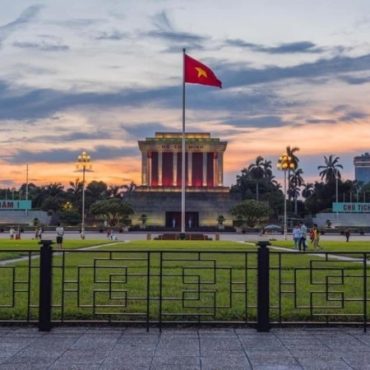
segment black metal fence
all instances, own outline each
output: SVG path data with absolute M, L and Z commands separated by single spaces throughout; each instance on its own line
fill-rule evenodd
M 369 300 L 368 283 L 368 253 L 356 252 L 346 253 L 342 252 L 298 253 L 269 250 L 264 244 L 256 250 L 237 251 L 179 250 L 81 250 L 55 251 L 47 243 L 38 251 L 20 251 L 24 255 L 21 260 L 9 260 L 0 262 L 0 322 L 37 323 L 40 330 L 49 330 L 54 325 L 65 323 L 111 323 L 155 325 L 159 326 L 173 324 L 233 324 L 255 327 L 260 331 L 268 331 L 271 325 L 295 324 L 300 325 L 319 325 L 353 324 L 362 325 L 366 331 Z M 0 251 L 0 256 L 12 251 Z

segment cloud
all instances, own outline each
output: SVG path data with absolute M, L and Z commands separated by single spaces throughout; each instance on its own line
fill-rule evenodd
M 169 128 L 165 125 L 159 122 L 144 122 L 146 123 L 141 123 L 138 125 L 133 126 L 129 125 L 121 124 L 120 127 L 127 132 L 133 137 L 135 138 L 140 137 L 140 138 L 145 137 L 149 135 L 151 136 L 156 132 L 164 131 L 168 131 Z
M 114 107 L 118 106 L 125 107 L 133 107 L 141 106 L 148 103 L 160 105 L 165 105 L 166 100 L 172 101 L 174 94 L 179 101 L 180 90 L 176 87 L 169 87 L 149 89 L 136 89 L 136 88 L 121 90 L 110 93 L 88 92 L 75 92 L 61 91 L 50 89 L 38 89 L 26 91 L 22 89 L 16 90 L 10 89 L 8 84 L 0 80 L 0 119 L 34 119 L 48 116 L 62 110 L 67 109 L 85 106 L 106 107 Z
M 340 121 L 346 122 L 350 122 L 359 120 L 363 120 L 367 118 L 368 118 L 369 115 L 361 111 L 350 111 L 348 112 L 339 118 Z
M 50 142 L 57 139 L 59 143 L 60 142 L 71 142 L 87 140 L 111 139 L 112 139 L 112 135 L 108 132 L 96 131 L 98 132 L 73 132 L 63 135 L 58 134 L 52 135 L 44 135 L 32 137 L 32 142 L 39 142 L 41 143 L 46 142 Z
M 50 52 L 57 51 L 64 51 L 69 50 L 69 46 L 63 44 L 46 42 L 45 41 L 37 42 L 17 42 L 17 41 L 13 43 L 13 46 L 20 48 L 31 49 L 35 49 L 41 51 L 52 51 Z
M 317 78 L 328 77 L 338 78 L 338 74 L 343 73 L 365 71 L 370 71 L 370 53 L 362 56 L 354 57 L 336 56 L 332 58 L 324 59 L 320 59 L 311 63 L 306 63 L 285 67 L 270 66 L 260 69 L 245 67 L 245 64 L 236 65 L 234 64 L 230 66 L 226 64 L 217 66 L 218 75 L 222 79 L 224 88 L 238 86 L 267 83 L 295 78 L 302 79 L 310 79 L 313 84 L 315 80 L 321 83 Z
M 234 119 L 232 118 L 228 119 L 224 119 L 224 122 L 233 126 L 238 127 L 255 127 L 262 128 L 275 127 L 279 127 L 288 123 L 283 121 L 281 117 L 277 116 L 269 115 L 265 115 L 267 116 L 258 116 L 246 118 L 242 118 Z
M 356 85 L 365 84 L 370 82 L 370 76 L 364 77 L 346 76 L 341 76 L 340 79 L 341 80 L 347 83 L 352 85 Z
M 284 43 L 274 47 L 264 46 L 260 44 L 257 44 L 246 42 L 240 39 L 229 39 L 224 42 L 228 46 L 243 48 L 247 48 L 257 52 L 261 52 L 273 54 L 282 54 L 305 53 L 320 53 L 325 50 L 317 46 L 313 43 L 308 41 L 303 41 L 288 43 Z
M 25 150 L 20 150 L 13 155 L 9 157 L 8 162 L 13 164 L 30 163 L 62 163 L 69 162 L 74 163 L 83 148 L 73 150 L 65 149 L 54 149 L 36 152 Z M 136 147 L 119 148 L 108 146 L 98 146 L 88 151 L 93 161 L 109 159 L 114 159 L 127 156 L 137 156 L 139 151 Z
M 311 124 L 333 124 L 337 123 L 337 121 L 333 119 L 306 119 L 305 122 Z
M 366 113 L 361 110 L 354 109 L 354 108 L 348 105 L 340 105 L 336 106 L 332 109 L 332 113 L 336 114 L 339 113 L 340 115 L 338 119 L 339 121 L 344 122 L 351 122 L 359 120 L 363 120 L 369 117 L 369 114 Z
M 109 32 L 102 32 L 95 37 L 96 40 L 111 40 L 116 41 L 121 40 L 128 37 L 128 33 L 124 33 L 116 30 Z
M 169 44 L 168 49 L 167 47 L 166 52 L 177 52 L 185 47 L 189 49 L 198 49 L 198 50 L 203 48 L 202 43 L 208 40 L 208 37 L 200 36 L 193 33 L 177 31 L 170 20 L 168 15 L 164 10 L 153 17 L 153 24 L 156 29 L 143 33 L 143 36 L 159 39 Z
M 0 26 L 0 44 L 1 46 L 1 42 L 5 40 L 9 35 L 18 29 L 22 26 L 28 23 L 35 18 L 43 7 L 42 5 L 32 5 L 27 8 L 13 21 L 2 26 Z
M 155 26 L 159 29 L 164 30 L 173 30 L 173 26 L 167 14 L 167 12 L 163 11 L 162 11 L 153 16 L 153 22 Z
M 207 87 L 187 85 L 187 105 L 193 109 L 203 109 L 219 111 L 226 110 L 245 112 L 254 115 L 261 115 L 267 111 L 271 114 L 277 114 L 281 108 L 301 106 L 304 102 L 289 100 L 271 92 L 271 83 L 293 79 L 309 81 L 311 83 L 321 84 L 324 76 L 324 83 L 328 82 L 329 78 L 337 79 L 341 73 L 357 72 L 370 70 L 370 54 L 358 57 L 336 57 L 328 59 L 321 59 L 312 63 L 305 63 L 294 66 L 282 67 L 271 66 L 259 69 L 249 67 L 242 63 L 229 65 L 213 63 L 213 67 L 222 81 L 225 88 L 221 90 L 211 89 Z M 149 88 L 128 88 L 111 92 L 97 92 L 60 91 L 52 89 L 40 89 L 28 90 L 11 86 L 4 81 L 0 81 L 0 119 L 34 119 L 49 116 L 62 110 L 92 106 L 99 107 L 141 107 L 149 104 L 153 106 L 171 108 L 179 106 L 181 91 L 178 86 L 169 86 Z M 252 85 L 256 85 L 255 89 L 251 90 Z
M 157 38 L 174 43 L 178 43 L 185 44 L 190 43 L 190 44 L 202 42 L 208 39 L 208 38 L 194 34 L 185 32 L 180 32 L 162 31 L 158 31 L 152 30 L 154 31 L 147 32 L 146 35 L 150 37 Z

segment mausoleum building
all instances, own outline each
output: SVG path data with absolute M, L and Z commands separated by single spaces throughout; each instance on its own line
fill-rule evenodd
M 148 225 L 159 226 L 179 230 L 181 221 L 181 195 L 182 173 L 182 133 L 158 132 L 154 136 L 138 142 L 142 160 L 141 173 L 142 183 L 131 196 L 131 201 L 137 219 L 133 223 L 139 223 L 140 215 L 146 214 Z M 219 215 L 224 216 L 226 225 L 232 225 L 232 218 L 229 211 L 238 201 L 230 197 L 229 188 L 224 186 L 223 179 L 224 154 L 227 146 L 227 142 L 213 137 L 208 133 L 185 133 L 185 145 L 186 218 L 185 222 L 187 230 L 204 227 L 215 226 Z
M 167 188 L 175 190 L 181 188 L 182 152 L 182 133 L 156 133 L 154 138 L 149 138 L 139 142 L 139 146 L 142 156 L 142 186 L 150 190 L 157 190 Z M 185 173 L 187 190 L 197 190 L 205 191 L 223 188 L 223 158 L 227 143 L 217 138 L 211 138 L 210 133 L 186 133 Z

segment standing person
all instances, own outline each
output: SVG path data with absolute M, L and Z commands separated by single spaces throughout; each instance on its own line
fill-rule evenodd
M 292 234 L 292 235 L 294 243 L 294 249 L 298 250 L 299 249 L 299 245 L 301 237 L 301 230 L 299 225 L 297 223 L 293 229 Z
M 15 236 L 16 232 L 13 226 L 11 226 L 11 228 L 9 230 L 9 236 L 11 240 L 15 239 Z
M 63 249 L 63 244 L 64 228 L 60 225 L 62 224 L 58 223 L 56 229 L 56 234 L 57 234 L 56 238 L 57 248 L 59 249 Z
M 345 232 L 346 242 L 349 242 L 350 234 L 351 234 L 349 229 L 346 229 Z
M 313 244 L 314 236 L 314 228 L 312 227 L 309 232 L 309 236 L 310 238 L 311 244 Z
M 36 226 L 35 231 L 34 239 L 37 240 L 39 236 L 39 227 L 37 227 Z
M 41 225 L 37 230 L 37 237 L 40 241 L 42 239 L 43 229 Z
M 307 236 L 307 228 L 304 223 L 301 223 L 300 226 L 301 235 L 299 243 L 299 248 L 300 252 L 302 250 L 305 252 L 307 248 L 306 240 Z
M 320 232 L 316 223 L 315 225 L 314 223 L 313 228 L 313 244 L 314 250 L 318 250 L 322 249 L 319 244 L 320 238 Z

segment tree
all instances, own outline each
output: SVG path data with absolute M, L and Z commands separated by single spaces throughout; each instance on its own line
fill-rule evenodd
M 323 165 L 318 166 L 318 170 L 322 170 L 319 174 L 322 180 L 325 180 L 326 183 L 333 183 L 337 180 L 336 179 L 340 180 L 341 178 L 341 174 L 339 170 L 337 169 L 343 169 L 343 166 L 337 162 L 341 159 L 338 157 L 333 158 L 335 157 L 333 155 L 329 155 L 329 157 L 324 156 L 324 158 L 325 164 Z
M 258 202 L 259 198 L 259 183 L 264 176 L 265 172 L 264 162 L 264 158 L 262 156 L 258 156 L 256 159 L 255 163 L 253 163 L 249 165 L 248 170 L 254 180 L 256 184 L 256 199 Z
M 107 220 L 110 226 L 115 226 L 119 224 L 122 220 L 127 220 L 128 216 L 132 215 L 134 212 L 131 206 L 127 203 L 119 199 L 115 198 L 109 198 L 111 199 L 97 201 L 90 206 L 90 211 L 93 215 L 102 217 Z
M 107 193 L 108 197 L 117 198 L 122 198 L 123 186 L 117 185 L 110 185 L 108 188 Z
M 76 178 L 75 181 L 70 181 L 69 184 L 69 188 L 67 189 L 67 193 L 71 202 L 72 202 L 75 208 L 81 210 L 82 206 L 82 200 L 83 182 L 78 179 L 80 178 Z
M 292 148 L 289 146 L 287 146 L 286 149 L 286 155 L 291 158 L 290 161 L 293 162 L 295 168 L 297 168 L 299 163 L 299 158 L 294 154 L 300 150 L 298 147 L 294 147 Z
M 259 223 L 263 220 L 268 218 L 271 212 L 271 208 L 269 206 L 266 202 L 261 202 L 251 199 L 249 200 L 245 200 L 241 203 L 237 205 L 230 210 L 231 214 L 240 220 L 241 219 L 246 222 L 249 227 L 254 227 L 258 223 Z
M 136 188 L 136 184 L 133 182 L 131 182 L 131 183 L 123 185 L 122 188 L 124 189 L 122 194 L 122 198 L 127 199 L 128 199 L 133 192 L 135 192 Z
M 306 183 L 305 185 L 304 183 L 304 188 L 302 190 L 302 196 L 306 199 L 310 197 L 313 193 L 314 189 L 314 185 L 311 183 Z
M 304 186 L 304 180 L 302 176 L 303 172 L 303 170 L 299 168 L 298 168 L 294 170 L 294 172 L 290 175 L 289 180 L 289 188 L 288 192 L 290 197 L 291 195 L 294 199 L 294 212 L 296 216 L 297 214 L 297 201 L 298 197 L 300 194 L 300 189 L 303 184 Z

